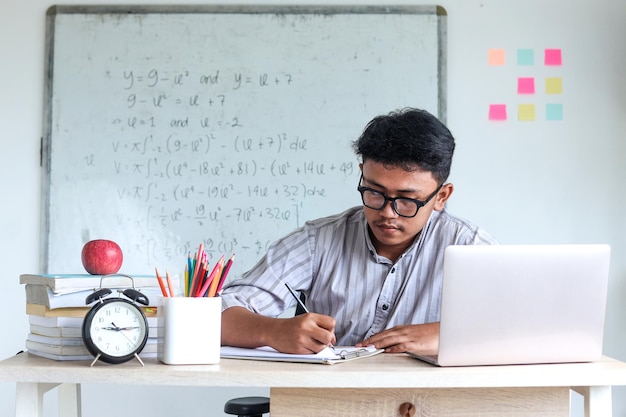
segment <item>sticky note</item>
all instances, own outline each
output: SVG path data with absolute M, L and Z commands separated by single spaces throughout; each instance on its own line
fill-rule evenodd
M 490 104 L 489 107 L 489 120 L 495 120 L 493 121 L 502 120 L 507 120 L 507 111 L 506 104 Z
M 488 50 L 488 64 L 491 66 L 501 66 L 505 65 L 506 61 L 505 56 L 506 58 L 505 49 L 492 48 Z
M 533 49 L 518 49 L 517 52 L 517 65 L 522 66 L 530 66 L 534 65 L 534 53 Z
M 518 79 L 518 94 L 534 94 L 535 92 L 535 81 L 533 77 L 521 77 L 519 78 Z
M 562 79 L 559 77 L 552 77 L 550 78 L 546 78 L 545 83 L 545 90 L 546 94 L 561 94 L 562 92 Z
M 562 65 L 562 54 L 561 49 L 545 49 L 544 56 L 544 64 L 550 66 L 558 66 Z
M 550 120 L 552 121 L 559 120 L 563 120 L 563 111 L 562 104 L 558 103 L 550 103 L 546 104 L 546 120 Z
M 533 104 L 519 104 L 518 107 L 518 120 L 521 121 L 534 121 L 536 117 L 535 114 L 535 105 Z

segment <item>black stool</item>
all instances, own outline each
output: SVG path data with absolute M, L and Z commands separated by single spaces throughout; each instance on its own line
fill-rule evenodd
M 224 412 L 228 414 L 235 415 L 239 417 L 262 417 L 262 414 L 270 412 L 270 398 L 266 397 L 241 397 L 232 399 L 226 402 L 224 408 Z

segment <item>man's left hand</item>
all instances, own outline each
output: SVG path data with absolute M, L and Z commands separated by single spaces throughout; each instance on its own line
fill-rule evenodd
M 439 334 L 439 322 L 433 323 L 410 325 L 404 325 L 398 326 L 385 330 L 370 337 L 355 346 L 366 346 L 373 345 L 377 348 L 381 348 L 390 353 L 400 353 L 409 351 L 421 354 L 436 354 L 438 350 Z

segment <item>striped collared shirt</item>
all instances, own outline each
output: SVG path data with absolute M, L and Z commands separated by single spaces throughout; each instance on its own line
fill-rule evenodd
M 497 244 L 496 240 L 483 230 L 462 219 L 452 216 L 445 210 L 433 212 L 429 220 L 413 244 L 393 263 L 388 259 L 377 254 L 369 236 L 367 223 L 361 205 L 336 215 L 307 222 L 304 226 L 272 244 L 265 256 L 250 270 L 224 287 L 222 295 L 224 309 L 234 306 L 241 306 L 262 315 L 277 317 L 296 302 L 283 283 L 288 282 L 293 289 L 304 292 L 307 297 L 307 306 L 310 311 L 335 317 L 336 322 L 335 333 L 338 345 L 353 345 L 385 329 L 404 324 L 419 324 L 439 321 L 444 248 L 450 245 Z

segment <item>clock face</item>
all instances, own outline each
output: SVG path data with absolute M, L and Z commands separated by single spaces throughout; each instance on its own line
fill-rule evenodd
M 147 340 L 148 328 L 145 316 L 138 306 L 124 299 L 118 298 L 104 300 L 90 309 L 83 322 L 83 338 L 85 345 L 92 355 L 96 356 L 100 353 L 100 359 L 109 363 L 121 363 L 131 359 L 143 349 Z

